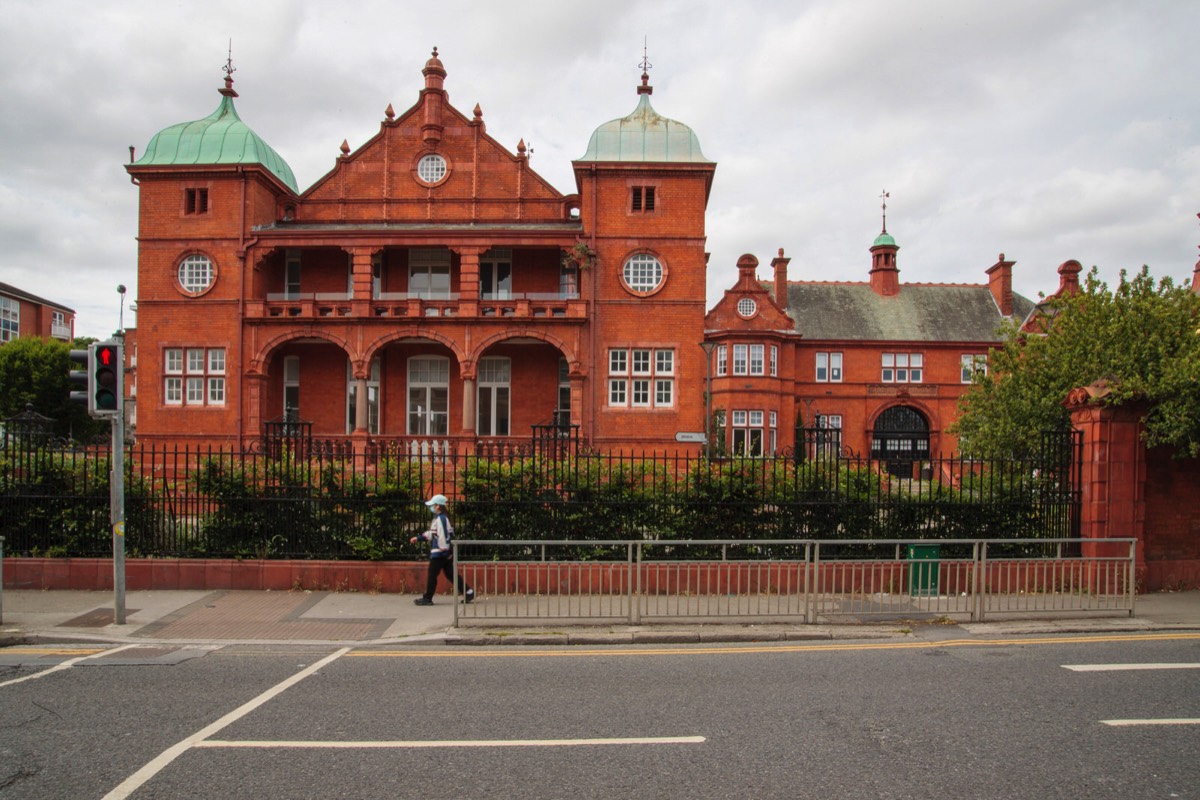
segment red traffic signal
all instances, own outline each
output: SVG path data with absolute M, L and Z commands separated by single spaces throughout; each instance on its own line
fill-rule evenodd
M 95 417 L 111 417 L 123 413 L 123 345 L 112 342 L 93 343 L 89 348 L 90 360 L 89 368 L 91 376 L 88 387 L 89 413 Z

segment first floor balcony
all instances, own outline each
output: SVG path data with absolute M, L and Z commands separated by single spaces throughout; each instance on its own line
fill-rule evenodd
M 412 319 L 446 317 L 467 318 L 560 319 L 584 319 L 587 315 L 587 303 L 575 293 L 551 292 L 515 292 L 502 295 L 467 298 L 458 293 L 450 293 L 434 296 L 418 293 L 382 292 L 372 298 L 358 299 L 348 292 L 297 292 L 293 293 L 269 293 L 263 301 L 249 301 L 246 306 L 247 319 L 396 318 Z

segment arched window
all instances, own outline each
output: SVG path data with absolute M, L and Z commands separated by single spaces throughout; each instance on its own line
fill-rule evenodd
M 929 421 L 918 409 L 907 406 L 895 406 L 885 410 L 877 419 L 873 428 L 871 449 L 873 458 L 887 461 L 889 471 L 897 475 L 908 474 L 904 465 L 929 458 Z

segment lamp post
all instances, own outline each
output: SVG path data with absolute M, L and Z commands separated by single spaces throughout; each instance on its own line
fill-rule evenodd
M 717 346 L 716 342 L 705 340 L 698 344 L 705 351 L 706 363 L 705 423 L 705 460 L 711 460 L 711 405 L 712 399 L 711 395 L 712 389 L 712 352 Z
M 117 287 L 117 291 L 121 297 L 120 301 L 119 324 L 118 331 L 123 340 L 124 333 L 123 322 L 123 313 L 126 288 L 124 285 L 119 284 Z

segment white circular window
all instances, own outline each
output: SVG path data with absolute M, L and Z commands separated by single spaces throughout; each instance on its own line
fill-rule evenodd
M 743 298 L 738 301 L 737 309 L 738 314 L 747 318 L 753 317 L 757 311 L 757 305 L 754 299 L 750 298 Z
M 422 157 L 417 164 L 417 173 L 420 180 L 428 184 L 435 184 L 444 179 L 447 173 L 447 162 L 443 156 L 436 154 L 429 154 Z
M 194 295 L 203 293 L 212 287 L 215 277 L 215 270 L 211 261 L 207 256 L 196 254 L 186 256 L 180 264 L 178 272 L 179 285 L 184 291 Z
M 625 263 L 623 273 L 624 282 L 630 290 L 640 293 L 651 293 L 658 289 L 663 283 L 664 271 L 662 265 L 657 258 L 650 254 L 642 253 L 633 255 Z

